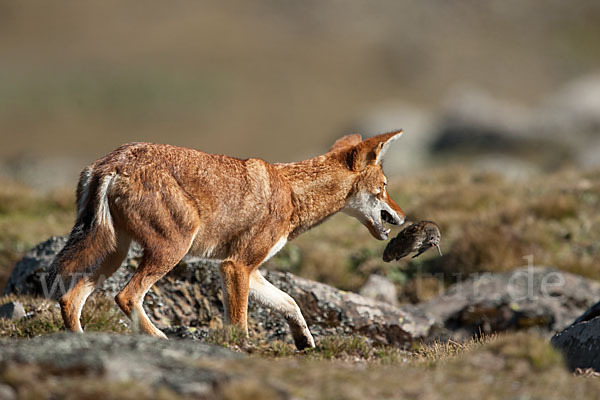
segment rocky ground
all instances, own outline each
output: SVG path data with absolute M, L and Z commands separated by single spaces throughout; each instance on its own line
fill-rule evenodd
M 458 398 L 471 399 L 485 398 L 494 399 L 517 398 L 529 393 L 537 398 L 559 399 L 574 396 L 579 399 L 596 398 L 600 385 L 597 380 L 574 377 L 565 370 L 560 357 L 547 343 L 536 337 L 523 335 L 499 338 L 489 343 L 478 345 L 446 360 L 424 361 L 408 357 L 404 360 L 385 363 L 359 363 L 350 361 L 326 360 L 313 355 L 297 355 L 274 359 L 242 354 L 197 341 L 183 340 L 164 341 L 143 336 L 129 336 L 93 333 L 84 335 L 68 334 L 54 334 L 27 340 L 2 340 L 0 355 L 0 393 L 3 399 L 18 398 L 153 398 L 160 399 L 205 398 L 244 399 L 409 398 L 432 399 Z
M 127 280 L 141 254 L 134 247 L 118 273 L 109 279 L 89 302 L 82 316 L 85 335 L 64 333 L 57 303 L 44 299 L 40 278 L 66 238 L 54 237 L 28 252 L 13 271 L 0 304 L 0 380 L 1 398 L 75 398 L 101 396 L 105 398 L 229 398 L 236 399 L 267 398 L 401 398 L 415 396 L 426 399 L 459 398 L 505 398 L 527 394 L 560 399 L 575 390 L 578 398 L 595 398 L 600 381 L 573 377 L 568 370 L 594 379 L 599 368 L 595 351 L 598 346 L 598 306 L 591 303 L 600 296 L 600 283 L 550 268 L 534 267 L 518 269 L 510 273 L 489 274 L 451 286 L 443 294 L 423 304 L 396 306 L 350 293 L 287 273 L 269 271 L 265 276 L 294 297 L 300 305 L 317 340 L 317 348 L 301 352 L 295 350 L 283 319 L 260 307 L 251 306 L 251 338 L 234 329 L 221 328 L 222 307 L 215 267 L 189 257 L 153 288 L 146 299 L 147 313 L 170 336 L 168 341 L 137 335 L 133 326 L 116 310 L 111 298 Z M 561 285 L 553 285 L 548 296 L 544 296 L 543 278 L 560 274 L 564 279 Z M 566 366 L 559 352 L 550 345 L 546 337 L 568 325 L 592 305 L 573 325 L 554 336 L 551 343 L 565 354 Z
M 111 300 L 138 265 L 140 253 L 133 247 L 123 267 L 90 299 L 81 316 L 87 335 L 66 335 L 56 302 L 44 299 L 40 278 L 65 239 L 57 235 L 25 250 L 50 233 L 67 231 L 72 217 L 71 195 L 58 193 L 39 195 L 9 181 L 0 191 L 0 238 L 4 293 L 0 300 L 0 398 L 75 398 L 88 397 L 123 398 L 499 398 L 595 398 L 600 387 L 596 377 L 600 286 L 597 269 L 599 232 L 595 212 L 600 201 L 598 172 L 566 171 L 521 183 L 489 173 L 459 169 L 428 172 L 391 189 L 394 196 L 416 220 L 426 216 L 441 224 L 443 257 L 430 253 L 418 259 L 385 265 L 380 259 L 384 244 L 370 240 L 363 228 L 341 215 L 294 241 L 265 266 L 264 276 L 297 300 L 317 341 L 317 349 L 297 352 L 284 319 L 251 303 L 249 339 L 234 329 L 222 328 L 221 293 L 215 266 L 187 257 L 148 293 L 145 304 L 149 316 L 170 336 L 167 342 L 138 335 Z

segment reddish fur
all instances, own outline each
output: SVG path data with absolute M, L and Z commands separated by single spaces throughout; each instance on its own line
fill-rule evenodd
M 135 310 L 140 320 L 140 327 L 147 333 L 162 336 L 145 315 L 141 306 L 145 292 L 187 253 L 222 260 L 221 271 L 227 302 L 226 307 L 228 320 L 245 328 L 250 274 L 263 262 L 270 250 L 282 237 L 292 239 L 346 206 L 348 198 L 359 190 L 369 190 L 382 185 L 385 179 L 381 167 L 374 162 L 386 141 L 398 132 L 393 132 L 362 141 L 359 135 L 349 135 L 337 141 L 328 153 L 303 162 L 284 164 L 271 164 L 259 159 L 242 160 L 221 155 L 208 154 L 195 150 L 167 145 L 140 143 L 126 144 L 89 166 L 82 175 L 78 189 L 79 216 L 67 245 L 54 261 L 53 274 L 65 279 L 74 273 L 93 272 L 91 276 L 79 281 L 61 297 L 63 316 L 68 329 L 81 330 L 75 310 L 81 307 L 87 293 L 96 286 L 101 275 L 110 276 L 122 261 L 132 239 L 144 248 L 144 257 L 132 279 L 115 299 L 121 308 L 129 317 Z M 106 176 L 114 176 L 107 192 L 114 233 L 95 218 L 100 202 L 100 185 Z M 384 190 L 378 196 L 400 215 L 405 215 Z M 89 179 L 87 198 L 83 198 L 84 179 Z

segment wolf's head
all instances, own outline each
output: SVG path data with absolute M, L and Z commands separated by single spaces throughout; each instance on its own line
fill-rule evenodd
M 383 172 L 381 165 L 384 154 L 394 140 L 398 139 L 402 134 L 401 130 L 380 135 L 364 140 L 358 134 L 345 136 L 337 141 L 330 151 L 339 151 L 345 154 L 347 166 L 355 176 L 353 188 L 349 195 L 343 212 L 356 218 L 363 224 L 376 239 L 386 240 L 390 230 L 385 228 L 385 222 L 395 225 L 404 224 L 405 216 L 401 208 L 392 200 L 387 191 L 387 179 Z

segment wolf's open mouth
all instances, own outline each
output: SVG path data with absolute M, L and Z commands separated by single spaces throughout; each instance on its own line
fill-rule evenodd
M 400 221 L 392 216 L 389 212 L 385 210 L 381 210 L 381 219 L 387 223 L 394 225 L 399 225 L 400 223 Z

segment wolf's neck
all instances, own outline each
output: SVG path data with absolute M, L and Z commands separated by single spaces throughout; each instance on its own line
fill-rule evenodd
M 352 172 L 347 169 L 338 155 L 330 153 L 301 162 L 276 165 L 282 175 L 291 185 L 294 210 L 292 217 L 290 239 L 322 222 L 327 218 L 342 209 L 346 204 L 346 200 L 353 188 L 354 178 Z

